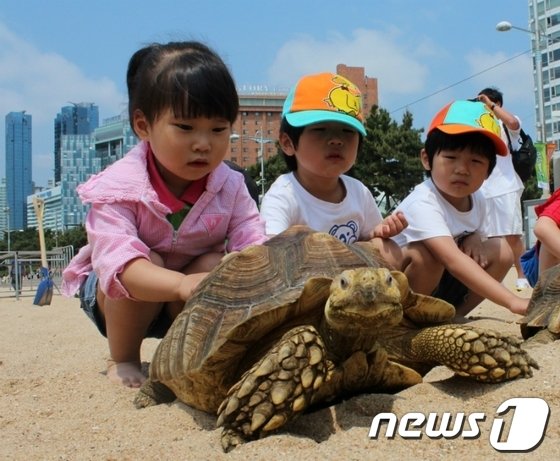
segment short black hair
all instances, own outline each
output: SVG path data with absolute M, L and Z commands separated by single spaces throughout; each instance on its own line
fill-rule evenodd
M 496 165 L 496 149 L 494 143 L 488 137 L 481 133 L 475 132 L 456 134 L 447 134 L 436 128 L 430 131 L 427 136 L 424 147 L 427 154 L 430 168 L 432 167 L 434 156 L 443 150 L 455 151 L 459 151 L 467 148 L 476 153 L 484 156 L 489 159 L 488 177 L 491 173 Z M 426 171 L 427 176 L 431 176 L 430 171 Z
M 503 106 L 503 93 L 496 88 L 494 87 L 487 87 L 480 91 L 478 95 L 485 95 L 494 103 L 499 105 L 500 107 Z
M 281 121 L 280 130 L 280 136 L 283 133 L 287 134 L 295 149 L 298 146 L 300 137 L 303 132 L 305 127 L 295 127 L 290 124 L 284 116 Z M 282 149 L 282 155 L 289 171 L 297 171 L 297 161 L 295 156 L 287 155 Z
M 281 121 L 280 130 L 279 129 L 280 135 L 285 132 L 291 140 L 294 147 L 296 150 L 299 143 L 299 140 L 306 126 L 299 127 L 295 127 L 290 124 L 284 116 Z M 283 157 L 289 171 L 297 171 L 297 160 L 295 156 L 291 156 L 286 154 L 282 151 Z M 363 142 L 363 135 L 358 132 L 359 138 L 358 153 L 360 152 Z
M 129 101 L 128 108 L 131 126 L 134 131 L 134 112 L 139 109 L 150 123 L 154 122 L 161 113 L 168 109 L 172 110 L 175 116 L 179 118 L 216 117 L 223 118 L 233 124 L 237 118 L 239 107 L 239 99 L 234 81 L 226 65 L 216 53 L 204 44 L 194 41 L 172 42 L 165 44 L 153 43 L 135 52 L 129 62 L 127 72 L 127 84 Z

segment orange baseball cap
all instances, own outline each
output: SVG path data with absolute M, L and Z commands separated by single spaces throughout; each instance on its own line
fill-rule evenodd
M 486 136 L 493 142 L 496 149 L 496 154 L 503 156 L 508 155 L 508 148 L 501 136 L 501 128 L 499 123 L 492 111 L 483 103 L 479 101 L 458 100 L 448 104 L 436 114 L 429 127 L 428 133 L 436 129 L 448 134 L 456 134 L 477 132 Z
M 292 126 L 299 127 L 310 125 L 316 123 L 333 121 L 343 123 L 352 127 L 364 136 L 366 135 L 362 105 L 361 94 L 357 86 L 344 77 L 331 73 L 319 73 L 302 77 L 291 90 L 284 104 L 282 114 Z

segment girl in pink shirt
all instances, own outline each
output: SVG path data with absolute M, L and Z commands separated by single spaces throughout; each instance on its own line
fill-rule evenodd
M 122 159 L 77 188 L 81 200 L 91 206 L 86 222 L 88 241 L 64 271 L 63 292 L 70 297 L 79 292 L 82 307 L 108 340 L 110 356 L 106 375 L 112 382 L 138 388 L 145 379 L 141 369 L 140 347 L 144 337 L 162 337 L 198 284 L 228 251 L 237 251 L 251 244 L 261 244 L 266 240 L 264 224 L 240 174 L 222 163 L 228 149 L 232 125 L 238 114 L 238 97 L 233 79 L 224 63 L 212 50 L 197 41 L 150 45 L 137 51 L 130 60 L 127 73 L 130 124 L 141 142 Z

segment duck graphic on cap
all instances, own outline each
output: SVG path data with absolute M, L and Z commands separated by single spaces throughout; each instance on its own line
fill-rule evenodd
M 332 81 L 336 86 L 330 91 L 328 96 L 325 100 L 330 106 L 340 111 L 356 117 L 357 116 L 361 115 L 361 97 L 360 92 L 356 86 L 348 80 L 339 75 L 334 75 Z

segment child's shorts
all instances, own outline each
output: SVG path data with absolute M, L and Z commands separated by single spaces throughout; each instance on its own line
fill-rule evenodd
M 445 269 L 438 286 L 431 295 L 431 296 L 442 299 L 453 305 L 455 307 L 457 307 L 464 303 L 469 291 L 467 287 L 453 276 Z
M 92 271 L 81 285 L 79 292 L 80 306 L 86 314 L 93 322 L 96 326 L 101 334 L 106 337 L 106 327 L 105 322 L 100 312 L 96 298 L 98 279 L 94 271 Z M 149 327 L 145 337 L 163 338 L 173 322 L 162 308 L 162 311 Z

